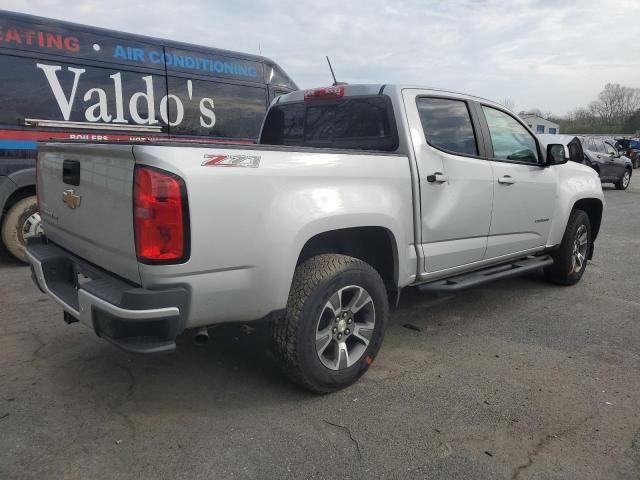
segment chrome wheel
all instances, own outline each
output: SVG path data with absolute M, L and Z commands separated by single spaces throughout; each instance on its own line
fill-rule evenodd
M 30 238 L 41 236 L 43 233 L 40 214 L 36 212 L 28 217 L 25 221 L 22 227 L 22 236 L 25 243 Z
M 573 272 L 579 272 L 582 270 L 586 260 L 588 245 L 588 233 L 587 228 L 583 223 L 577 229 L 574 241 L 572 258 Z
M 324 366 L 332 370 L 340 370 L 348 368 L 357 362 L 364 354 L 371 340 L 374 331 L 375 321 L 375 310 L 373 301 L 369 293 L 363 287 L 352 285 L 342 288 L 333 294 L 326 303 L 319 317 L 316 330 L 316 349 L 318 357 Z
M 631 175 L 629 171 L 630 170 L 625 170 L 625 172 L 622 179 L 622 185 L 625 190 L 628 186 L 630 182 Z

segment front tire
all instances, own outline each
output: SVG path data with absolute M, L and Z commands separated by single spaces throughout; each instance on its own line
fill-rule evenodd
M 561 243 L 559 249 L 549 255 L 555 260 L 552 265 L 544 270 L 545 276 L 548 280 L 561 285 L 572 285 L 578 282 L 582 277 L 587 266 L 590 246 L 592 241 L 591 232 L 591 227 L 588 215 L 583 210 L 573 210 L 571 214 Z
M 365 373 L 380 349 L 388 317 L 388 300 L 385 286 L 378 272 L 362 260 L 340 254 L 322 254 L 310 258 L 296 267 L 285 316 L 273 322 L 272 335 L 275 350 L 282 363 L 285 373 L 295 383 L 316 393 L 331 393 L 352 384 Z
M 27 262 L 25 250 L 27 239 L 33 236 L 38 236 L 42 234 L 40 219 L 38 212 L 36 196 L 30 196 L 15 203 L 6 214 L 3 219 L 1 229 L 3 243 L 8 251 L 15 257 L 23 262 Z
M 614 183 L 616 189 L 619 190 L 626 190 L 628 187 L 630 183 L 632 173 L 630 168 L 625 168 L 625 171 L 623 175 L 618 181 Z

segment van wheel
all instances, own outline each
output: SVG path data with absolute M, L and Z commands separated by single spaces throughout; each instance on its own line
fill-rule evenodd
M 296 268 L 285 315 L 273 323 L 272 336 L 275 350 L 282 362 L 285 372 L 292 381 L 316 393 L 329 393 L 350 385 L 366 372 L 379 350 L 383 339 L 389 308 L 386 290 L 380 275 L 370 265 L 356 258 L 337 254 L 322 254 L 308 259 Z
M 30 196 L 19 201 L 11 207 L 5 216 L 2 223 L 1 229 L 3 243 L 9 252 L 18 259 L 26 263 L 27 260 L 25 252 L 26 242 L 28 238 L 38 236 L 42 234 L 41 222 L 37 207 L 36 196 Z
M 545 277 L 551 281 L 563 285 L 572 285 L 578 282 L 582 277 L 587 266 L 589 250 L 591 243 L 591 228 L 588 215 L 583 210 L 574 210 L 571 214 L 559 249 L 549 255 L 555 260 L 552 265 L 544 269 Z

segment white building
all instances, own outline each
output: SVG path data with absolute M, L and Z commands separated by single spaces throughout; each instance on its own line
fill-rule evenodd
M 559 125 L 535 114 L 531 113 L 524 113 L 519 116 L 535 133 L 540 134 L 560 134 Z

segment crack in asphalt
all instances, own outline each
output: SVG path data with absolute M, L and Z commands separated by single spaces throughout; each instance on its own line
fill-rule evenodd
M 633 460 L 640 474 L 640 429 L 637 429 L 630 443 L 630 446 L 635 458 Z
M 591 420 L 601 412 L 597 410 L 583 419 L 559 432 L 554 434 L 547 434 L 539 440 L 532 451 L 528 455 L 528 460 L 526 464 L 520 465 L 515 469 L 511 477 L 511 480 L 515 480 L 519 478 L 520 474 L 525 471 L 533 465 L 534 460 L 546 446 L 549 443 L 553 440 L 573 432 Z
M 2 332 L 2 336 L 7 337 L 12 336 L 25 335 L 29 335 L 33 337 L 40 345 L 34 350 L 32 354 L 32 358 L 27 361 L 30 362 L 35 362 L 36 360 L 41 358 L 39 354 L 42 349 L 47 346 L 47 343 L 42 340 L 41 336 L 33 331 L 27 330 L 20 330 L 22 331 Z
M 133 397 L 136 379 L 133 373 L 129 367 L 116 362 L 110 362 L 115 366 L 124 372 L 129 378 L 129 382 L 126 390 L 126 394 L 124 398 L 118 400 L 112 409 L 116 409 L 120 407 L 125 403 Z
M 331 422 L 327 420 L 322 420 L 327 424 L 341 429 L 345 431 L 346 431 L 352 442 L 355 446 L 357 450 L 360 461 L 364 460 L 363 459 L 363 456 L 361 450 L 360 445 L 358 441 L 353 435 L 351 430 L 348 426 L 335 423 Z
M 125 413 L 120 410 L 128 400 L 129 400 L 133 397 L 136 384 L 136 378 L 132 371 L 129 367 L 113 361 L 112 364 L 123 371 L 129 377 L 129 381 L 124 398 L 116 399 L 116 402 L 109 408 L 113 413 L 119 416 L 124 420 L 132 435 L 134 438 L 136 435 L 136 429 L 133 420 Z

